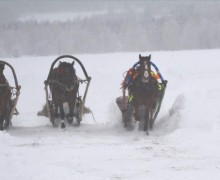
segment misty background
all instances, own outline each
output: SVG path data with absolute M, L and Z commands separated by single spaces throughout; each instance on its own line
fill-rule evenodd
M 220 48 L 220 2 L 212 0 L 208 1 L 191 0 L 191 1 L 176 0 L 170 1 L 161 0 L 156 1 L 116 0 L 112 1 L 108 0 L 102 1 L 95 0 L 87 1 L 47 0 L 43 1 L 31 0 L 21 1 L 23 0 L 0 0 L 0 57 L 17 57 L 25 55 L 38 56 L 50 55 L 96 53 L 143 51 L 164 50 L 176 50 L 207 49 Z

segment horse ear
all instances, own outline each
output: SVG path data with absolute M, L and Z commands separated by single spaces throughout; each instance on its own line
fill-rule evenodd
M 73 61 L 72 64 L 73 67 L 75 62 L 75 61 Z
M 141 58 L 141 54 L 139 54 L 139 61 Z
M 149 56 L 149 60 L 151 60 L 151 53 Z

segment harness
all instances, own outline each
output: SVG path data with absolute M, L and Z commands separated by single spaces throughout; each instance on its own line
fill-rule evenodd
M 140 74 L 139 70 L 138 69 L 140 65 L 140 63 L 138 62 L 134 64 L 132 68 L 130 68 L 127 72 L 124 80 L 122 84 L 123 87 L 126 88 L 130 88 L 128 87 L 132 84 L 133 80 L 135 80 Z M 158 81 L 160 79 L 162 81 L 164 80 L 157 66 L 152 62 L 150 62 L 150 65 L 152 65 L 156 71 L 156 74 L 155 72 L 151 70 L 150 75 L 150 76 Z M 159 84 L 159 91 L 162 87 L 161 84 L 160 86 Z
M 144 80 L 145 82 L 142 81 L 139 69 L 140 65 L 139 61 L 133 65 L 126 73 L 125 79 L 124 80 L 122 84 L 122 85 L 124 89 L 128 88 L 128 102 L 130 102 L 133 100 L 133 96 L 131 92 L 130 93 L 130 88 L 135 80 L 139 81 L 137 82 L 139 87 L 147 92 L 148 91 L 150 91 L 149 83 L 156 80 L 156 83 L 153 83 L 156 87 L 159 90 L 157 91 L 162 91 L 163 87 L 161 82 L 160 84 L 159 79 L 162 83 L 163 81 L 163 77 L 160 73 L 159 69 L 158 68 L 154 63 L 150 61 L 150 65 L 153 67 L 156 72 L 155 72 L 150 68 L 148 72 L 149 77 Z M 152 78 L 150 81 L 150 77 Z M 139 78 L 141 78 L 140 79 L 136 79 Z
M 67 92 L 67 93 L 72 91 L 73 90 L 78 87 L 79 81 L 76 79 L 75 81 L 73 76 L 73 78 L 68 77 L 70 76 L 64 76 L 65 72 L 70 73 L 63 68 L 58 68 L 56 69 L 55 70 L 55 79 L 51 80 L 50 79 L 51 89 L 53 89 L 55 87 L 59 87 L 62 91 Z M 72 82 L 70 86 L 61 82 L 63 80 L 70 80 Z

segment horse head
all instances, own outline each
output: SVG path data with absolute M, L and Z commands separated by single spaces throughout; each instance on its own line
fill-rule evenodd
M 147 56 L 141 56 L 139 53 L 139 64 L 140 64 L 139 68 L 139 72 L 141 79 L 142 82 L 144 83 L 148 83 L 150 78 L 151 67 L 150 65 L 151 55 Z
M 70 73 L 75 74 L 74 64 L 74 60 L 72 63 L 65 62 L 61 62 L 60 60 L 59 65 L 58 67 L 61 73 Z
M 60 60 L 59 65 L 57 71 L 59 75 L 59 81 L 65 85 L 67 86 L 71 86 L 72 85 L 74 80 L 76 79 L 76 75 L 74 65 L 74 61 L 71 63 L 65 62 L 61 62 Z

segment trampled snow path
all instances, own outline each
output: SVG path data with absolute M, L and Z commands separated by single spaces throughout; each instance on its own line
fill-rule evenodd
M 86 105 L 93 110 L 97 123 L 95 125 L 91 115 L 85 115 L 81 127 L 67 127 L 66 131 L 52 128 L 47 118 L 35 116 L 45 102 L 45 95 L 43 87 L 43 82 L 47 76 L 50 65 L 56 57 L 25 57 L 14 59 L 7 59 L 15 68 L 19 82 L 22 87 L 18 107 L 20 115 L 13 118 L 13 126 L 8 132 L 0 132 L 0 164 L 1 170 L 0 179 L 110 179 L 214 179 L 220 179 L 220 113 L 218 109 L 220 86 L 219 66 L 220 50 L 204 50 L 201 51 L 152 52 L 152 61 L 158 65 L 164 78 L 168 79 L 168 86 L 161 110 L 154 129 L 147 138 L 144 133 L 136 130 L 129 132 L 123 129 L 120 120 L 120 113 L 115 103 L 115 98 L 121 95 L 120 85 L 123 73 L 138 60 L 138 53 L 122 53 L 90 55 L 76 55 L 84 64 L 92 80 Z M 9 72 L 7 77 L 10 81 Z

